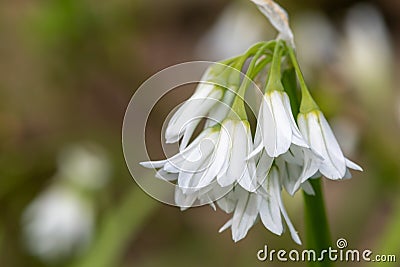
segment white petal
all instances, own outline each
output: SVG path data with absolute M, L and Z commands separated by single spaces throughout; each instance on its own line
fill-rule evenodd
M 221 89 L 215 89 L 210 92 L 210 94 L 205 97 L 195 97 L 193 96 L 185 102 L 182 106 L 178 111 L 171 119 L 166 129 L 165 133 L 166 143 L 172 143 L 177 142 L 182 137 L 185 132 L 186 128 L 195 119 L 197 123 L 193 123 L 197 125 L 200 121 L 200 118 L 204 117 L 208 113 L 212 106 L 216 104 L 222 96 L 223 93 Z
M 217 201 L 218 206 L 224 211 L 227 213 L 229 213 L 233 212 L 236 206 L 237 200 L 235 196 L 234 195 L 232 190 L 227 194 L 226 194 L 222 197 L 221 197 L 220 196 L 224 194 L 227 190 L 226 188 L 218 188 L 217 191 L 222 190 L 225 192 L 215 192 L 215 191 L 217 187 L 214 187 L 214 195 L 215 197 L 220 197 L 218 200 Z
M 281 210 L 283 217 L 284 217 L 287 224 L 292 238 L 297 244 L 301 245 L 302 243 L 298 234 L 296 230 L 292 224 L 288 215 L 286 211 L 283 206 L 283 204 L 281 201 Z
M 169 161 L 163 166 L 162 170 L 166 172 L 178 174 L 181 170 L 178 166 L 174 165 Z M 182 160 L 183 162 L 183 159 Z
M 233 219 L 228 220 L 219 230 L 219 234 L 220 233 L 224 231 L 233 225 L 232 224 Z
M 299 189 L 301 182 L 300 177 L 301 171 L 301 167 L 299 166 L 285 161 L 281 158 L 277 158 L 276 163 L 278 167 L 280 176 L 280 180 L 281 180 L 286 190 L 290 195 L 294 195 L 295 192 Z
M 178 162 L 182 162 L 185 158 L 195 150 L 199 151 L 199 144 L 205 140 L 213 140 L 217 138 L 218 133 L 213 131 L 212 129 L 206 129 L 198 135 L 192 143 L 187 147 L 172 157 L 167 160 L 174 163 L 172 164 L 177 164 Z
M 208 115 L 208 118 L 205 124 L 205 128 L 211 127 L 212 126 L 216 124 L 220 124 L 227 116 L 230 110 L 231 105 L 236 94 L 229 88 L 228 87 L 225 91 L 223 98 L 221 103 L 216 104 L 210 111 Z
M 269 176 L 265 184 L 265 190 L 270 193 L 262 199 L 260 206 L 260 217 L 262 222 L 266 228 L 275 234 L 281 235 L 283 231 L 283 227 L 280 210 L 279 203 L 277 199 L 278 195 L 280 195 L 280 185 L 272 182 Z M 276 172 L 276 168 L 272 168 L 270 172 Z M 270 173 L 274 176 L 275 174 Z
M 205 171 L 209 165 L 209 162 L 205 162 L 199 167 L 199 171 L 192 172 L 188 172 L 186 176 L 180 176 L 178 179 L 178 184 L 184 193 L 188 194 L 192 194 L 197 192 L 199 193 L 205 191 L 209 188 L 209 186 L 201 187 L 198 186 L 200 180 L 203 176 L 205 172 Z M 182 171 L 180 174 L 181 175 Z
M 217 133 L 213 132 L 212 129 L 206 129 L 186 148 L 173 156 L 165 160 L 141 162 L 140 165 L 147 168 L 159 168 L 164 167 L 166 172 L 177 172 L 177 170 L 180 170 L 180 167 L 188 157 L 190 154 L 192 157 L 197 154 L 200 157 L 202 154 L 199 147 L 200 143 L 205 140 L 213 140 L 217 138 Z
M 316 117 L 318 115 L 314 112 L 307 114 L 307 124 L 309 133 L 310 143 L 311 147 L 321 155 L 324 159 L 319 168 L 320 172 L 326 177 L 332 179 L 337 179 L 342 178 L 345 173 L 345 166 L 344 157 L 338 145 L 336 140 L 333 136 L 328 124 L 328 129 L 320 120 L 321 116 Z M 325 132 L 331 132 L 327 134 Z
M 203 160 L 208 156 L 203 154 L 208 153 L 212 147 L 217 141 L 218 136 L 218 132 L 215 132 L 211 129 L 206 129 L 186 148 L 177 154 L 167 160 L 175 168 L 182 170 L 186 170 L 183 166 L 186 162 L 190 154 L 191 162 L 195 162 Z M 197 154 L 197 158 L 195 157 Z
M 272 113 L 270 106 L 270 98 L 266 96 L 264 96 L 261 103 L 260 110 L 261 116 L 259 116 L 258 121 L 260 127 L 260 131 L 265 149 L 270 157 L 275 157 L 276 144 L 277 134 L 276 126 Z
M 248 156 L 246 159 L 250 159 L 256 156 L 257 155 L 263 150 L 264 146 L 261 142 Z
M 175 203 L 182 209 L 180 210 L 184 210 L 192 206 L 195 201 L 197 197 L 197 195 L 195 194 L 189 194 L 187 195 L 183 193 L 180 189 L 181 188 L 176 187 L 175 194 Z
M 199 82 L 195 91 L 191 97 L 189 98 L 192 99 L 202 99 L 208 97 L 209 93 L 210 95 L 212 91 L 215 90 L 215 85 L 212 83 L 211 83 L 203 80 Z
M 216 146 L 214 155 L 212 155 L 212 161 L 213 161 L 204 174 L 196 187 L 201 188 L 211 183 L 217 175 L 221 175 L 220 174 L 221 169 L 227 164 L 225 164 L 228 159 L 228 154 L 231 144 L 230 135 L 222 128 L 221 128 L 218 142 Z
M 246 161 L 246 171 L 245 176 L 241 179 L 239 180 L 239 184 L 245 189 L 250 192 L 255 192 L 258 186 L 257 181 L 258 181 L 257 177 L 255 160 L 256 159 L 253 158 L 249 159 L 245 159 Z M 250 151 L 252 148 L 252 138 L 251 136 L 250 127 L 245 125 L 243 126 L 246 128 L 247 142 L 247 151 Z
M 172 131 L 177 120 L 185 111 L 185 110 L 189 104 L 188 102 L 184 102 L 173 115 L 168 123 L 166 130 L 166 132 L 168 132 Z M 170 135 L 169 133 L 168 135 Z
M 295 164 L 300 166 L 303 165 L 303 148 L 296 145 L 292 144 L 287 152 L 281 155 L 282 158 L 286 161 L 290 163 Z
M 282 95 L 278 92 L 271 92 L 269 99 L 269 110 L 272 116 L 272 120 L 266 124 L 270 127 L 269 131 L 275 131 L 275 139 L 268 142 L 266 147 L 268 154 L 272 157 L 276 157 L 286 152 L 289 148 L 291 143 L 292 135 L 290 120 L 287 116 L 283 103 L 282 99 Z M 264 141 L 265 144 L 265 138 Z
M 345 157 L 346 165 L 347 167 L 352 169 L 355 170 L 359 171 L 363 171 L 362 167 L 357 164 L 346 158 Z
M 296 230 L 295 229 L 292 224 L 286 211 L 282 200 L 280 192 L 279 191 L 278 198 L 277 198 L 281 211 L 281 212 L 286 222 L 290 232 L 292 238 L 297 244 L 301 244 L 301 242 Z M 275 172 L 275 171 L 271 173 L 271 177 L 272 181 L 271 182 L 275 184 L 274 187 L 276 188 L 279 183 L 279 177 L 278 172 Z
M 247 139 L 245 127 L 240 123 L 235 123 L 232 132 L 230 133 L 233 146 L 232 145 L 231 151 L 230 162 L 227 170 L 226 171 L 226 175 L 222 177 L 218 181 L 219 184 L 224 187 L 224 186 L 232 184 L 235 181 L 239 181 L 245 175 L 246 169 L 246 160 L 247 154 L 246 156 Z M 230 128 L 226 127 L 228 130 Z
M 162 180 L 169 181 L 173 181 L 178 179 L 178 175 L 174 173 L 169 173 L 161 169 L 162 170 L 160 170 L 156 173 L 155 177 L 158 178 Z
M 249 193 L 243 190 L 242 191 L 237 204 L 232 220 L 232 239 L 236 242 L 242 239 L 246 236 L 249 229 L 253 226 L 256 219 L 258 215 L 259 199 L 257 195 Z
M 309 194 L 307 195 L 313 195 L 314 197 L 315 193 L 315 192 L 310 182 L 309 181 L 305 181 L 305 182 L 301 184 L 301 186 L 305 193 Z
M 205 128 L 211 127 L 217 124 L 220 124 L 224 118 L 226 118 L 227 115 L 229 111 L 229 106 L 223 103 L 219 103 L 215 105 L 207 116 L 207 120 L 204 127 Z
M 310 179 L 314 179 L 321 178 L 322 175 L 318 170 L 314 175 L 310 177 Z
M 340 175 L 339 177 L 331 177 L 334 178 L 342 178 L 344 175 L 346 170 L 345 159 L 338 143 L 331 129 L 322 112 L 318 112 L 318 117 L 322 132 L 324 141 L 327 150 L 330 163 L 333 165 Z M 323 164 L 320 168 L 321 173 L 325 175 L 324 173 Z
M 264 151 L 261 155 L 259 160 L 257 164 L 256 170 L 257 180 L 259 184 L 260 184 L 264 183 L 265 179 L 266 179 L 272 165 L 274 158 L 268 156 L 266 152 Z
M 256 178 L 255 174 L 251 175 L 249 171 L 247 165 L 246 168 L 244 175 L 238 180 L 239 185 L 249 192 L 255 192 L 257 188 Z
M 265 104 L 265 100 L 263 96 L 262 101 L 261 106 L 260 106 L 257 118 L 257 123 L 255 132 L 254 145 L 257 146 L 263 143 L 262 133 L 263 129 L 262 123 L 263 121 L 263 108 Z
M 175 163 L 180 171 L 178 178 L 178 186 L 182 189 L 184 193 L 187 193 L 197 191 L 201 188 L 197 187 L 199 180 L 204 173 L 207 167 L 211 164 L 210 162 L 212 153 L 214 150 L 214 146 L 216 135 L 214 135 L 211 140 L 207 142 L 201 147 L 199 143 L 196 150 L 190 150 L 192 153 L 188 155 L 181 161 Z
M 200 205 L 204 205 L 209 204 L 214 211 L 216 211 L 216 207 L 213 201 L 210 197 L 208 193 L 200 195 L 198 197 Z
M 159 161 L 152 161 L 140 162 L 139 164 L 144 167 L 147 168 L 159 168 L 163 167 L 168 160 L 161 160 Z
M 310 144 L 310 137 L 308 124 L 307 119 L 305 115 L 301 113 L 299 113 L 297 118 L 297 122 L 299 127 L 299 129 L 303 137 L 308 144 Z
M 182 140 L 179 147 L 179 151 L 180 151 L 184 150 L 187 146 L 196 128 L 200 121 L 200 119 L 194 120 L 189 122 L 185 129 Z
M 292 137 L 292 143 L 302 147 L 306 147 L 307 148 L 309 147 L 307 143 L 304 139 L 294 119 L 290 104 L 290 101 L 288 95 L 285 93 L 283 93 L 283 101 L 284 107 L 288 117 L 290 120 L 291 127 L 293 136 Z
M 304 182 L 315 174 L 318 170 L 321 163 L 321 160 L 315 156 L 315 155 L 312 151 L 308 149 L 304 149 L 303 151 L 304 159 L 304 163 L 301 175 L 300 174 L 300 179 L 302 183 Z

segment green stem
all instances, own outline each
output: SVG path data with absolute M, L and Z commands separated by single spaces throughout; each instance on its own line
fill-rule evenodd
M 323 194 L 321 182 L 322 178 L 315 179 L 309 180 L 312 185 L 316 195 L 313 196 L 303 193 L 304 199 L 305 222 L 306 240 L 306 245 L 308 249 L 312 249 L 316 251 L 317 255 L 320 255 L 322 250 L 328 249 L 331 245 L 331 241 L 328 221 L 327 219 Z M 326 257 L 325 256 L 324 261 L 320 262 L 309 262 L 308 266 L 317 267 L 326 267 L 333 266 L 333 262 Z
M 309 180 L 315 192 L 314 197 L 303 192 L 304 198 L 305 226 L 306 238 L 306 243 L 307 249 L 312 249 L 316 251 L 317 255 L 324 249 L 328 249 L 331 245 L 330 231 L 326 213 L 322 187 L 321 178 Z M 300 81 L 300 86 L 302 86 L 302 93 L 305 93 L 305 91 L 309 94 L 302 75 L 301 74 L 296 58 L 292 58 L 293 67 L 289 67 L 284 73 L 282 81 L 289 96 L 291 101 L 291 106 L 295 115 L 298 113 L 300 106 L 299 98 L 296 90 L 297 86 L 295 71 Z M 323 262 L 308 262 L 308 266 L 313 267 L 328 267 L 333 266 L 333 262 L 325 257 Z M 294 57 L 293 49 L 289 47 L 289 56 Z
M 261 59 L 260 61 L 254 69 L 253 73 L 248 75 L 250 79 L 254 80 L 257 75 L 267 64 L 271 62 L 272 58 L 272 56 L 265 54 L 265 58 Z
M 303 76 L 298 63 L 295 53 L 292 47 L 291 46 L 287 46 L 287 50 L 288 50 L 291 61 L 295 69 L 297 77 L 299 81 L 300 87 L 303 95 L 304 94 L 309 94 L 309 92 Z
M 130 241 L 134 240 L 142 226 L 158 206 L 158 202 L 152 199 L 139 188 L 133 185 L 131 190 L 127 192 L 126 196 L 119 205 L 112 210 L 106 215 L 105 219 L 98 229 L 99 232 L 96 239 L 90 249 L 86 254 L 79 258 L 77 262 L 73 263 L 70 267 L 103 267 L 118 266 L 118 262 L 124 249 Z
M 251 77 L 256 75 L 254 73 L 256 65 L 256 64 L 259 59 L 264 53 L 265 49 L 268 47 L 268 43 L 267 43 L 260 47 L 260 48 L 254 56 L 252 60 L 251 61 L 243 81 L 238 92 L 238 97 L 244 98 L 245 93 L 247 89 L 251 83 L 252 82 Z
M 274 49 L 273 59 L 271 65 L 269 76 L 269 80 L 273 79 L 271 78 L 280 79 L 281 77 L 281 52 L 282 54 L 281 46 L 281 42 L 279 41 L 278 40 Z
M 256 68 L 257 61 L 265 54 L 265 49 L 267 49 L 270 44 L 269 43 L 265 43 L 259 47 L 258 50 L 253 57 L 251 61 L 245 76 L 235 97 L 232 107 L 232 115 L 236 116 L 238 115 L 242 120 L 246 120 L 247 116 L 244 105 L 244 99 L 245 93 L 252 82 L 252 78 L 256 75 L 255 71 L 259 72 L 262 69 Z M 248 51 L 243 58 L 247 59 L 249 53 Z M 244 63 L 244 61 L 239 63 L 241 67 Z M 258 64 L 264 64 L 264 62 L 260 63 Z M 268 57 L 265 59 L 268 60 Z
M 277 40 L 274 50 L 273 56 L 266 86 L 265 90 L 266 92 L 270 92 L 276 90 L 280 91 L 284 91 L 281 80 L 281 66 L 282 46 L 282 42 Z
M 308 89 L 298 63 L 297 58 L 293 49 L 291 46 L 286 46 L 287 49 L 289 53 L 290 58 L 296 73 L 300 85 L 302 97 L 301 102 L 299 109 L 301 113 L 305 113 L 309 112 L 313 110 L 318 110 L 319 108 L 318 106 L 312 97 Z

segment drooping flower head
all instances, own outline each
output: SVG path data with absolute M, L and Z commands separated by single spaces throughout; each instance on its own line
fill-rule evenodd
M 281 42 L 277 42 L 275 47 L 274 56 L 272 61 L 264 96 L 262 100 L 258 118 L 258 125 L 255 139 L 260 141 L 254 153 L 260 152 L 264 148 L 269 156 L 276 157 L 287 152 L 292 144 L 308 148 L 307 144 L 304 140 L 295 122 L 292 112 L 289 98 L 283 87 L 281 80 L 281 54 L 283 50 L 281 48 Z
M 360 171 L 362 171 L 362 168 L 348 159 L 344 157 L 343 153 L 335 137 L 333 132 L 324 115 L 312 99 L 309 94 L 304 94 L 300 112 L 297 119 L 300 129 L 300 130 L 312 149 L 322 156 L 322 161 L 318 168 L 319 172 L 327 178 L 335 180 L 345 178 L 350 178 L 351 176 L 348 168 Z
M 167 143 L 179 142 L 180 151 L 175 155 L 165 160 L 141 162 L 142 167 L 158 169 L 156 177 L 175 183 L 175 202 L 183 210 L 192 206 L 197 202 L 201 204 L 209 204 L 215 209 L 219 207 L 227 213 L 233 213 L 232 217 L 219 231 L 231 228 L 233 241 L 238 241 L 244 238 L 252 226 L 260 219 L 264 226 L 274 234 L 281 235 L 284 231 L 286 224 L 292 238 L 296 243 L 301 244 L 301 240 L 286 211 L 282 198 L 283 190 L 292 196 L 301 189 L 311 196 L 315 193 L 309 179 L 318 178 L 322 175 L 330 179 L 338 179 L 350 177 L 349 168 L 361 170 L 359 166 L 345 158 L 333 133 L 324 116 L 314 101 L 305 85 L 292 47 L 280 40 L 267 43 L 262 42 L 251 47 L 246 53 L 228 61 L 228 64 L 211 66 L 203 78 L 209 83 L 199 85 L 192 97 L 185 102 L 170 119 L 165 134 Z M 255 130 L 254 139 L 245 107 L 245 95 L 250 83 L 257 79 L 266 81 L 262 88 L 259 110 Z M 300 83 L 302 99 L 300 106 L 295 104 L 297 85 L 294 75 L 294 88 L 290 88 L 282 82 L 282 73 L 285 68 L 294 68 Z M 204 117 L 206 122 L 200 134 L 193 138 L 193 134 Z M 241 78 L 237 73 L 247 68 L 245 78 Z M 265 72 L 269 73 L 267 77 L 259 77 Z
M 232 101 L 231 91 L 236 92 L 239 80 L 239 74 L 231 67 L 225 64 L 219 63 L 215 63 L 209 67 L 203 76 L 193 95 L 177 110 L 171 118 L 167 126 L 165 133 L 166 143 L 173 143 L 178 142 L 182 137 L 181 148 L 182 150 L 186 147 L 201 119 L 209 115 L 217 121 L 222 117 L 222 119 L 226 116 L 226 112 L 224 112 L 230 105 Z

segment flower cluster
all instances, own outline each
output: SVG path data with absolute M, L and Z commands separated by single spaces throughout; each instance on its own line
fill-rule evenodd
M 156 177 L 170 181 L 176 181 L 175 201 L 183 210 L 197 203 L 210 204 L 215 210 L 216 206 L 228 213 L 233 213 L 232 218 L 219 231 L 231 228 L 234 242 L 243 238 L 259 218 L 267 229 L 280 236 L 285 228 L 285 221 L 294 242 L 301 244 L 300 239 L 286 212 L 282 198 L 283 189 L 292 196 L 301 188 L 308 194 L 314 194 L 313 188 L 309 180 L 323 176 L 335 180 L 350 177 L 349 169 L 362 170 L 358 165 L 345 158 L 331 129 L 323 114 L 311 96 L 301 75 L 293 49 L 282 40 L 262 42 L 255 45 L 242 55 L 210 66 L 192 97 L 185 102 L 172 117 L 166 129 L 165 136 L 167 142 L 180 142 L 180 152 L 166 160 L 142 162 L 143 167 L 158 169 Z M 267 80 L 260 90 L 260 105 L 255 129 L 251 129 L 245 105 L 245 93 L 253 82 Z M 296 106 L 297 89 L 283 84 L 282 74 L 286 71 L 295 71 L 300 82 L 301 94 L 301 104 Z M 204 128 L 198 136 L 192 136 L 196 129 L 203 126 L 200 122 L 205 118 Z M 246 68 L 245 76 L 239 74 Z M 292 84 L 297 84 L 296 75 Z

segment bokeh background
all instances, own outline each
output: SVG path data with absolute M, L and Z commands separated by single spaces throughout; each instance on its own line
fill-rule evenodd
M 124 112 L 136 88 L 154 73 L 170 65 L 192 60 L 218 60 L 243 52 L 251 43 L 272 38 L 276 33 L 249 0 L 208 0 L 196 1 L 174 0 L 157 1 L 153 0 L 80 0 L 34 1 L 19 0 L 0 2 L 0 267 L 53 266 L 88 267 L 141 266 L 256 266 L 266 264 L 257 261 L 256 252 L 266 244 L 272 248 L 300 248 L 293 243 L 287 233 L 282 237 L 275 237 L 259 224 L 253 227 L 245 239 L 236 244 L 231 239 L 229 230 L 218 235 L 218 230 L 229 216 L 205 206 L 182 212 L 177 208 L 159 203 L 141 191 L 130 175 L 124 161 L 121 143 L 121 131 Z M 353 173 L 353 180 L 324 183 L 332 239 L 347 238 L 350 248 L 371 249 L 376 253 L 395 254 L 400 262 L 400 93 L 398 84 L 400 80 L 400 2 L 396 0 L 348 1 L 313 0 L 299 1 L 279 1 L 289 12 L 301 63 L 313 94 L 331 122 L 346 155 L 364 167 L 364 173 Z M 288 210 L 300 234 L 304 238 L 301 193 L 294 198 L 286 197 Z M 159 146 L 160 129 L 154 128 L 149 137 L 150 149 L 155 152 Z M 166 100 L 165 109 L 177 104 L 189 96 L 190 92 Z M 339 262 L 337 266 L 364 266 L 360 263 L 349 264 Z M 376 266 L 399 266 L 388 263 Z M 275 262 L 268 266 L 281 266 Z M 131 137 L 140 141 L 142 137 Z

